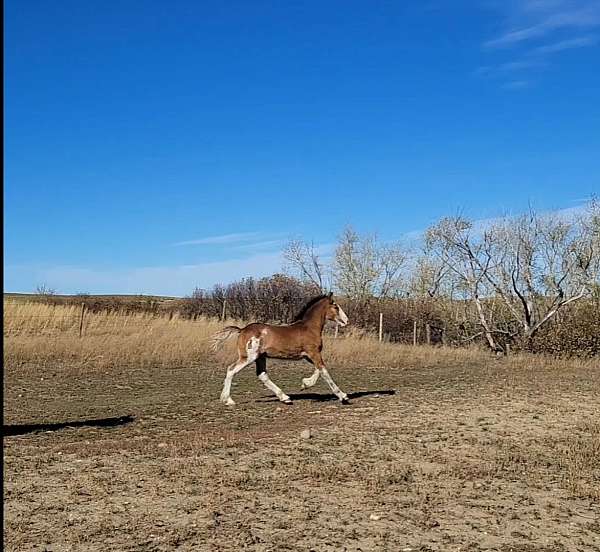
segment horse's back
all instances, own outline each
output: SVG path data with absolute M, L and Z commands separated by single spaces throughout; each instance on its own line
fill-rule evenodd
M 243 329 L 240 335 L 240 341 L 242 345 L 252 338 L 259 338 L 261 352 L 272 358 L 283 358 L 298 359 L 303 356 L 304 348 L 304 333 L 302 328 L 299 324 L 285 325 L 277 325 L 261 323 L 251 323 Z

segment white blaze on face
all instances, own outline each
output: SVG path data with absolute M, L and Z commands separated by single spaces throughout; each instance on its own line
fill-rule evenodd
M 336 318 L 336 322 L 341 326 L 346 326 L 348 322 L 348 318 L 346 314 L 343 310 L 339 305 L 337 305 L 339 310 L 338 314 Z

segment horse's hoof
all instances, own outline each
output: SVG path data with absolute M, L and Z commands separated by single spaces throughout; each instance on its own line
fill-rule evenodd
M 293 403 L 294 402 L 290 399 L 287 399 L 282 401 L 284 405 L 285 404 L 288 405 L 292 405 Z
M 346 398 L 341 399 L 341 404 L 346 405 L 350 405 L 352 404 L 350 400 L 346 397 Z

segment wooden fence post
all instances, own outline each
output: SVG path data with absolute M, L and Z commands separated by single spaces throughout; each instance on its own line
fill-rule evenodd
M 338 338 L 338 334 L 339 326 L 340 325 L 336 324 L 335 329 L 335 333 L 334 337 L 337 339 Z
M 417 344 L 417 322 L 418 321 L 414 320 L 413 325 L 413 345 L 416 346 Z
M 79 337 L 81 338 L 83 334 L 84 312 L 85 314 L 85 303 L 81 303 L 80 323 L 79 328 Z
M 224 321 L 226 316 L 226 300 L 225 298 L 223 302 L 222 313 L 221 320 Z
M 426 342 L 429 346 L 431 343 L 431 327 L 429 323 L 426 323 Z
M 379 316 L 379 342 L 382 342 L 383 336 L 383 313 L 380 313 Z

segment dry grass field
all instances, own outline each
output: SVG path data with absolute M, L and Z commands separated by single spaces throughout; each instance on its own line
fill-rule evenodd
M 523 355 L 497 359 L 482 351 L 381 344 L 367 336 L 345 332 L 336 340 L 327 338 L 323 354 L 336 380 L 353 401 L 342 407 L 321 381 L 311 391 L 299 391 L 300 380 L 312 372 L 309 364 L 271 362 L 270 377 L 295 400 L 292 406 L 282 405 L 266 391 L 249 366 L 236 377 L 232 391 L 237 407 L 224 407 L 218 399 L 231 346 L 217 356 L 209 354 L 207 337 L 223 325 L 217 321 L 158 318 L 146 315 L 87 314 L 80 339 L 78 308 L 8 301 L 4 305 L 4 549 L 14 551 L 169 551 L 173 550 L 332 551 L 551 551 L 600 550 L 600 368 L 598 360 L 565 360 Z M 310 438 L 300 436 L 308 428 Z

